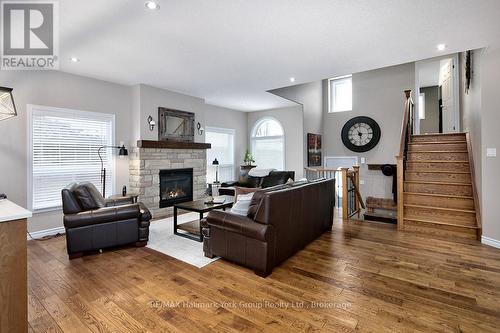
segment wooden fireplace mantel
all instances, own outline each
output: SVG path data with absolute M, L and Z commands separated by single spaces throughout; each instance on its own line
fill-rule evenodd
M 137 148 L 156 148 L 179 149 L 210 149 L 212 144 L 208 143 L 187 142 L 167 141 L 143 140 L 142 140 L 137 140 Z

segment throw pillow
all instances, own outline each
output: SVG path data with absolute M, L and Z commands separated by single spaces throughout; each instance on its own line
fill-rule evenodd
M 234 197 L 235 202 L 238 201 L 238 196 L 241 195 L 252 193 L 253 193 L 259 190 L 261 188 L 253 188 L 239 187 L 235 187 L 235 199 Z
M 99 205 L 97 204 L 88 188 L 85 184 L 81 184 L 83 185 L 78 185 L 73 192 L 81 206 L 84 211 L 91 210 L 99 208 Z
M 231 213 L 244 216 L 247 216 L 250 203 L 254 194 L 254 192 L 251 193 L 243 194 L 238 195 L 238 200 L 234 203 L 232 208 L 231 209 Z

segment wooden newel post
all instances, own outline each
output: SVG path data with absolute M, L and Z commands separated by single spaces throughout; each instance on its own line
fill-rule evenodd
M 397 164 L 397 225 L 399 230 L 403 230 L 404 216 L 404 160 L 404 156 L 396 156 Z
M 345 221 L 349 220 L 348 219 L 348 186 L 347 173 L 349 169 L 347 168 L 341 168 L 342 190 L 342 219 Z
M 360 192 L 360 166 L 353 166 L 355 178 L 354 181 L 354 183 L 358 191 Z M 360 205 L 360 201 L 357 196 L 355 196 L 356 208 L 358 219 L 360 216 L 360 210 L 361 212 Z

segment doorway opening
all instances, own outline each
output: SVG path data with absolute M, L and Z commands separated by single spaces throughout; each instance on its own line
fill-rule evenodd
M 415 62 L 416 100 L 415 134 L 421 134 L 451 133 L 460 131 L 459 94 L 458 54 L 454 54 Z

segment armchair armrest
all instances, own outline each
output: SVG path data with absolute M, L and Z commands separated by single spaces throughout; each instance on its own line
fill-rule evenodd
M 125 197 L 121 198 L 111 199 L 109 198 L 105 199 L 105 207 L 110 207 L 124 205 L 128 204 L 132 204 L 134 203 L 134 199 L 131 197 Z
M 203 222 L 202 227 L 214 227 L 239 234 L 262 241 L 269 241 L 271 237 L 271 228 L 269 225 L 257 223 L 248 217 L 220 211 L 211 211 Z
M 136 218 L 138 219 L 142 219 L 143 212 L 141 208 L 142 204 L 134 204 L 112 207 L 108 207 L 76 213 L 77 214 L 68 214 L 64 216 L 64 226 L 67 228 L 71 228 L 116 221 Z M 143 213 L 147 216 L 146 212 Z
M 225 182 L 221 183 L 221 187 L 230 187 L 239 186 L 239 182 L 237 181 L 228 181 L 230 182 Z

